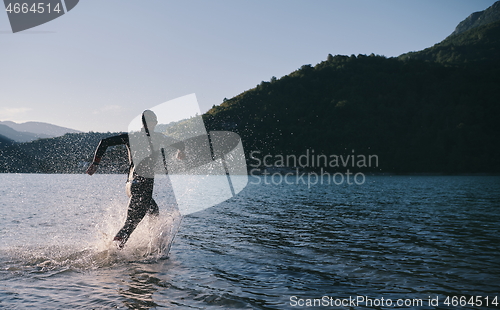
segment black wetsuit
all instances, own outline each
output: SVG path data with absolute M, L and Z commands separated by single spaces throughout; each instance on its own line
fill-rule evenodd
M 120 240 L 122 245 L 126 242 L 139 223 L 147 213 L 154 215 L 159 215 L 159 208 L 152 196 L 153 194 L 154 177 L 146 177 L 138 175 L 136 171 L 130 145 L 129 134 L 123 134 L 107 138 L 101 140 L 98 146 L 94 157 L 99 161 L 109 146 L 124 145 L 127 147 L 130 166 L 126 189 L 127 189 L 127 194 L 130 198 L 127 211 L 127 218 L 125 224 L 117 234 L 114 240 Z M 159 155 L 159 151 L 154 152 L 144 160 L 149 160 L 156 161 Z M 180 150 L 184 149 L 183 144 L 181 142 L 169 145 Z

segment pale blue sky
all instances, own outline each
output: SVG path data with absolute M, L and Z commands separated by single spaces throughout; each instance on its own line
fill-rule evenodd
M 196 92 L 202 112 L 221 103 L 224 97 L 230 98 L 274 76 L 279 78 L 306 64 L 316 64 L 326 59 L 328 53 L 345 55 L 374 53 L 390 57 L 432 46 L 450 34 L 458 23 L 474 12 L 483 10 L 492 5 L 494 0 L 299 0 L 272 0 L 258 1 L 229 0 L 197 1 L 82 0 L 73 10 L 58 19 L 23 32 L 12 34 L 6 12 L 0 12 L 0 120 L 47 122 L 84 131 L 126 131 L 128 123 L 143 110 L 171 99 Z

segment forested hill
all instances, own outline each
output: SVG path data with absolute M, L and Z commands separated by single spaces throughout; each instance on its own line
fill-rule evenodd
M 499 63 L 500 23 L 497 22 L 472 29 L 447 39 L 435 46 L 420 52 L 405 54 L 398 58 L 388 58 L 376 55 L 328 56 L 327 60 L 313 66 L 307 65 L 279 79 L 274 77 L 208 111 L 204 118 L 211 130 L 232 129 L 242 136 L 247 154 L 257 150 L 262 154 L 300 155 L 311 149 L 317 154 L 335 155 L 350 154 L 379 155 L 379 165 L 375 171 L 402 173 L 500 173 L 500 149 L 498 141 L 500 134 L 500 68 Z
M 458 35 L 450 36 L 438 44 L 419 52 L 411 52 L 398 57 L 403 60 L 421 60 L 435 62 L 445 65 L 472 66 L 484 65 L 489 66 L 494 65 L 498 66 L 500 62 L 500 51 L 498 47 L 500 39 L 500 20 L 483 26 L 474 28 Z
M 69 133 L 63 136 L 54 138 L 39 139 L 31 142 L 12 144 L 3 147 L 0 144 L 0 172 L 17 173 L 84 173 L 93 157 L 95 149 L 101 139 L 117 133 L 91 133 Z M 109 148 L 101 163 L 99 170 L 100 173 L 123 173 L 127 170 L 128 166 L 126 150 L 123 145 Z
M 14 143 L 14 141 L 2 135 L 0 135 L 0 148 L 7 146 L 13 145 Z

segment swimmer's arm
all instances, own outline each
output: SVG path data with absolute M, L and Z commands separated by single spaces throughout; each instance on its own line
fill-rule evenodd
M 176 158 L 180 160 L 184 160 L 186 157 L 185 150 L 185 146 L 183 142 L 182 141 L 171 144 L 171 146 L 179 150 L 177 152 Z
M 98 163 L 92 162 L 94 163 L 91 163 L 86 171 L 86 172 L 88 175 L 92 175 L 96 172 L 98 167 Z
M 165 135 L 162 135 L 163 140 L 162 143 L 162 148 L 169 147 L 170 147 L 174 148 L 178 150 L 176 156 L 176 158 L 180 160 L 184 160 L 186 157 L 185 150 L 185 146 L 184 142 Z
M 127 144 L 129 140 L 128 134 L 124 134 L 120 135 L 107 138 L 101 140 L 98 146 L 94 155 L 93 162 L 89 166 L 86 172 L 87 174 L 92 175 L 98 170 L 98 166 L 108 147 L 123 144 Z

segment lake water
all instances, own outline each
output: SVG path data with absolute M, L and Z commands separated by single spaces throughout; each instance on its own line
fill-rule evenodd
M 212 208 L 185 216 L 168 255 L 167 251 L 173 234 L 171 227 L 181 219 L 170 208 L 167 195 L 159 189 L 155 194 L 162 208 L 159 220 L 145 218 L 123 251 L 113 250 L 110 240 L 123 223 L 127 200 L 124 190 L 125 175 L 53 175 L 1 174 L 0 195 L 0 309 L 298 309 L 320 300 L 326 308 L 387 309 L 453 309 L 445 303 L 447 297 L 457 296 L 470 302 L 460 309 L 500 309 L 492 303 L 500 294 L 500 177 L 489 176 L 367 176 L 363 185 L 318 185 L 309 187 L 302 184 L 264 184 L 263 180 L 251 176 L 249 185 L 236 197 Z M 354 306 L 346 303 L 358 298 L 367 298 Z

